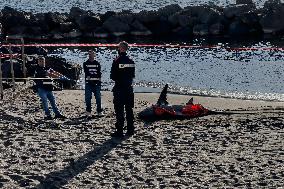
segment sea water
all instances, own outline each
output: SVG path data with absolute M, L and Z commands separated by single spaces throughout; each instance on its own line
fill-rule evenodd
M 171 92 L 182 94 L 200 95 L 222 97 L 248 99 L 254 99 L 284 101 L 284 49 L 278 49 L 269 42 L 259 42 L 256 44 L 247 46 L 248 49 L 237 50 L 229 45 L 226 46 L 222 43 L 208 47 L 202 47 L 202 44 L 192 44 L 197 47 L 184 48 L 144 47 L 133 47 L 129 49 L 129 56 L 136 62 L 136 76 L 134 81 L 137 90 L 141 92 L 157 92 L 156 88 L 160 89 L 168 82 Z M 109 77 L 112 60 L 118 56 L 116 50 L 103 47 L 101 48 L 95 48 L 97 56 L 96 59 L 101 63 L 102 69 L 102 74 L 103 88 L 109 90 L 113 84 Z M 53 54 L 61 56 L 72 62 L 81 64 L 88 59 L 87 49 L 73 48 L 62 48 L 53 50 Z M 83 75 L 80 86 L 84 87 Z M 271 50 L 268 48 L 276 48 Z
M 284 49 L 274 50 L 269 50 L 270 47 L 282 48 L 284 39 L 278 38 L 275 40 L 265 40 L 261 39 L 248 43 L 244 40 L 240 40 L 235 43 L 221 40 L 214 43 L 214 48 L 201 47 L 195 48 L 158 48 L 154 47 L 142 48 L 130 48 L 129 54 L 136 63 L 136 68 L 135 87 L 136 91 L 149 92 L 158 92 L 167 82 L 170 86 L 170 91 L 175 93 L 225 97 L 232 98 L 255 99 L 284 101 Z M 30 11 L 34 13 L 41 12 L 69 12 L 71 7 L 76 6 L 86 10 L 91 10 L 94 12 L 103 13 L 110 10 L 113 11 L 130 10 L 134 12 L 140 12 L 142 6 L 144 10 L 156 10 L 163 6 L 176 3 L 182 7 L 205 4 L 213 4 L 221 6 L 225 6 L 236 3 L 235 1 L 223 0 L 158 0 L 78 0 L 0 0 L 0 7 L 9 6 L 19 10 Z M 113 49 L 105 48 L 96 48 L 97 58 L 102 66 L 102 74 L 103 88 L 110 90 L 113 84 L 109 77 L 112 60 L 117 56 L 117 52 Z M 61 56 L 72 62 L 82 64 L 87 58 L 87 48 L 63 48 L 49 49 L 55 55 Z M 199 46 L 203 46 L 205 40 L 200 39 L 192 41 L 181 40 L 176 43 L 183 45 L 186 44 Z M 238 51 L 232 48 L 236 47 L 260 48 L 257 50 L 248 50 Z M 258 7 L 263 6 L 265 0 L 254 1 Z M 83 74 L 79 86 L 84 87 Z M 157 43 L 163 43 L 166 42 L 162 40 Z M 140 42 L 145 43 L 141 38 Z M 119 40 L 115 39 L 115 43 Z
M 226 6 L 231 4 L 235 4 L 236 0 L 0 0 L 0 6 L 1 10 L 4 6 L 12 7 L 17 9 L 35 13 L 42 12 L 69 12 L 73 6 L 79 7 L 86 10 L 90 10 L 94 12 L 101 13 L 108 11 L 113 11 L 130 10 L 134 12 L 138 12 L 141 11 L 141 7 L 143 7 L 143 10 L 155 10 L 161 7 L 172 4 L 178 4 L 182 7 L 190 6 L 195 5 L 212 4 L 220 6 Z M 255 4 L 259 7 L 263 6 L 263 5 L 266 0 L 254 0 Z

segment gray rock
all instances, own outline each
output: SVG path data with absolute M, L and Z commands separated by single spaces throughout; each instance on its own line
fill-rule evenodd
M 199 36 L 205 36 L 209 35 L 209 26 L 206 24 L 199 24 L 193 27 L 193 34 Z
M 283 20 L 284 16 L 284 4 L 280 3 L 279 2 L 279 1 L 272 0 L 267 2 L 266 3 L 264 7 L 263 14 L 260 20 L 260 23 L 263 29 L 264 34 L 265 33 L 272 34 L 283 33 L 284 31 L 284 24 Z
M 66 38 L 77 38 L 82 36 L 82 32 L 80 30 L 76 29 L 73 29 L 67 33 L 64 33 L 63 37 L 64 36 Z
M 240 21 L 237 20 L 237 21 L 232 22 L 229 27 L 228 33 L 233 36 L 244 36 L 250 34 L 250 30 L 249 26 Z
M 277 7 L 282 4 L 282 5 L 284 4 L 280 1 L 282 0 L 267 0 L 264 4 L 263 8 L 267 10 L 272 10 L 276 8 Z
M 101 19 L 102 23 L 103 23 L 109 18 L 113 16 L 117 15 L 117 13 L 113 11 L 107 11 L 106 13 L 102 14 L 99 15 L 99 16 Z
M 157 12 L 158 11 L 152 11 L 154 10 L 149 11 L 143 10 L 141 11 L 135 15 L 136 19 L 145 24 L 158 21 L 160 20 L 160 18 Z
M 193 28 L 189 26 L 185 26 L 183 27 L 179 27 L 174 30 L 173 31 L 174 35 L 184 37 L 192 37 L 193 35 Z
M 253 12 L 249 12 L 247 13 L 246 13 L 240 16 L 240 20 L 244 23 L 248 25 L 253 25 L 258 24 L 260 19 L 258 15 L 256 14 L 258 13 Z
M 235 5 L 229 6 L 224 9 L 224 13 L 225 17 L 229 18 L 230 19 L 235 18 L 233 17 L 238 17 L 246 13 L 248 13 L 256 10 L 256 8 L 254 4 L 243 4 L 239 5 Z
M 177 4 L 170 4 L 172 5 L 168 5 L 164 7 L 158 9 L 157 14 L 164 17 L 168 17 L 176 13 L 177 12 L 181 11 L 183 9 Z
M 60 32 L 65 33 L 70 31 L 75 28 L 75 24 L 72 22 L 64 22 L 66 23 L 61 23 L 60 26 L 60 30 L 59 28 Z
M 83 15 L 76 18 L 76 22 L 78 25 L 80 30 L 82 31 L 89 32 L 87 31 L 92 31 L 99 26 L 103 25 L 102 24 L 100 17 L 98 16 Z
M 215 9 L 211 8 L 206 8 L 208 9 L 201 9 L 203 10 L 199 13 L 198 17 L 200 22 L 201 23 L 209 25 L 219 22 L 221 18 L 221 13 L 219 12 Z
M 117 17 L 113 16 L 106 20 L 103 24 L 103 28 L 113 34 L 118 36 L 126 34 L 130 32 L 130 26 L 126 23 L 122 21 Z
M 225 33 L 225 26 L 221 23 L 216 23 L 214 24 L 209 27 L 209 31 L 210 35 L 221 35 Z
M 198 20 L 199 20 L 197 16 L 199 15 L 194 15 L 192 11 L 188 9 L 187 9 L 185 10 L 180 11 L 169 17 L 169 21 L 173 27 L 177 27 L 182 26 L 180 27 L 191 26 L 191 27 L 193 26 L 199 22 Z
M 166 35 L 170 34 L 173 28 L 172 28 L 170 23 L 166 20 L 160 20 L 155 22 L 149 23 L 147 25 L 145 24 L 148 29 L 150 30 L 153 35 Z
M 253 4 L 255 3 L 251 0 L 236 0 L 236 4 Z
M 24 30 L 24 34 L 25 38 L 34 39 L 41 39 L 42 35 L 44 35 L 44 33 L 41 27 L 37 26 L 32 26 L 34 27 L 27 27 L 25 31 Z
M 68 22 L 68 18 L 67 14 L 61 13 L 50 13 L 50 12 L 46 14 L 46 21 L 47 23 L 50 28 L 51 29 L 58 28 L 63 23 Z
M 153 33 L 140 22 L 137 20 L 134 21 L 134 22 L 130 24 L 131 28 L 131 32 L 130 33 L 131 35 L 140 36 L 147 36 L 152 34 Z
M 74 19 L 86 14 L 87 14 L 87 11 L 84 10 L 78 7 L 72 7 L 70 10 L 69 17 L 70 19 Z
M 97 38 L 105 38 L 109 37 L 109 32 L 107 31 L 103 28 L 102 27 L 98 27 L 93 33 L 93 36 Z
M 115 17 L 119 19 L 121 21 L 128 24 L 131 24 L 135 19 L 133 14 L 129 14 L 119 13 L 121 14 L 117 14 Z
M 25 32 L 27 27 L 25 26 L 14 26 L 16 27 L 12 27 L 7 30 L 7 34 L 10 35 L 20 34 L 24 34 Z

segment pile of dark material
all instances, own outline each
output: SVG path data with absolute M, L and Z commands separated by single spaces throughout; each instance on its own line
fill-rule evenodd
M 158 36 L 173 37 L 216 36 L 251 36 L 267 34 L 276 35 L 283 35 L 284 31 L 284 23 L 282 19 L 284 16 L 284 4 L 279 0 L 268 0 L 262 8 L 257 8 L 252 0 L 237 0 L 235 5 L 224 7 L 217 6 L 212 4 L 196 6 L 190 6 L 182 8 L 176 4 L 169 5 L 154 11 L 147 11 L 143 10 L 138 13 L 134 13 L 130 11 L 115 12 L 109 11 L 103 14 L 83 10 L 77 7 L 72 7 L 69 13 L 56 13 L 51 12 L 34 14 L 30 12 L 22 12 L 9 7 L 4 7 L 0 13 L 0 32 L 4 35 L 14 35 L 21 36 L 28 39 L 51 39 L 94 38 L 106 38 L 123 35 L 130 36 Z
M 64 89 L 73 89 L 77 87 L 77 81 L 80 77 L 81 71 L 82 70 L 81 66 L 67 62 L 65 59 L 58 56 L 48 56 L 47 50 L 43 48 L 39 47 L 25 47 L 25 54 L 27 55 L 26 62 L 26 77 L 33 77 L 35 68 L 37 64 L 37 58 L 40 54 L 46 58 L 46 66 L 64 75 L 67 79 L 55 79 L 55 82 L 58 87 Z M 12 74 L 11 73 L 11 61 L 9 56 L 1 59 L 2 63 L 2 76 L 4 82 L 3 89 L 10 88 L 12 84 L 11 79 L 4 79 L 7 78 L 11 78 Z M 14 70 L 15 80 L 16 82 L 21 81 L 25 81 L 21 78 L 24 78 L 23 65 L 23 61 L 20 56 L 12 59 Z M 0 49 L 0 54 L 4 55 L 9 55 L 9 50 L 5 47 L 2 46 Z M 12 47 L 13 54 L 21 54 L 21 49 L 16 47 Z

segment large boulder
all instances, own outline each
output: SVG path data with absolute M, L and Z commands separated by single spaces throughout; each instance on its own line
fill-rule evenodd
M 23 37 L 29 39 L 40 39 L 44 38 L 44 33 L 45 33 L 42 29 L 42 28 L 38 26 L 35 26 L 31 27 L 27 27 L 24 32 Z
M 198 20 L 199 18 L 200 23 L 209 25 L 219 22 L 221 18 L 221 13 L 216 9 L 209 7 L 205 7 L 201 9 L 200 10 L 200 11 L 198 15 Z
M 62 74 L 71 80 L 57 80 L 59 83 L 63 85 L 63 88 L 72 88 L 76 87 L 77 80 L 80 79 L 80 75 L 82 70 L 81 66 L 78 65 L 80 64 L 74 64 L 67 62 L 64 58 L 56 56 L 47 56 L 46 59 L 46 66 L 51 68 L 56 71 Z
M 80 30 L 86 32 L 92 31 L 99 26 L 103 25 L 102 24 L 100 17 L 96 15 L 83 15 L 81 16 L 80 16 L 75 19 L 77 24 L 78 25 Z
M 238 37 L 249 35 L 250 33 L 250 27 L 242 22 L 238 20 L 237 20 L 233 22 L 232 22 L 229 27 L 228 33 L 232 36 L 240 36 Z
M 277 0 L 272 0 L 267 2 L 266 2 L 263 9 L 263 14 L 260 20 L 260 23 L 262 27 L 264 33 L 271 34 L 284 33 L 284 24 L 283 20 L 284 16 L 284 4 Z
M 77 29 L 72 29 L 72 30 L 68 32 L 63 34 L 64 38 L 68 38 L 69 39 L 81 37 L 83 35 L 81 31 Z
M 158 21 L 145 24 L 147 28 L 151 31 L 152 34 L 157 36 L 162 35 L 169 35 L 172 31 L 173 28 L 172 27 L 170 23 L 168 22 L 170 21 L 164 20 L 160 20 Z
M 172 5 L 168 5 L 164 7 L 160 8 L 157 10 L 157 14 L 161 17 L 163 17 L 167 18 L 172 15 L 182 10 L 182 8 L 177 4 L 170 4 Z
M 105 38 L 109 37 L 109 32 L 102 27 L 98 27 L 98 28 L 94 30 L 93 35 L 93 37 L 98 38 Z
M 186 37 L 188 38 L 193 36 L 193 28 L 189 26 L 185 26 L 183 27 L 179 27 L 173 30 L 174 35 L 180 37 Z
M 50 12 L 46 14 L 46 21 L 50 29 L 55 29 L 59 28 L 62 23 L 64 23 L 68 22 L 68 15 L 64 13 L 52 13 Z
M 139 21 L 135 19 L 130 25 L 131 26 L 131 30 L 130 34 L 132 35 L 139 36 L 147 36 L 152 34 L 152 32 L 147 28 Z
M 130 28 L 129 24 L 123 21 L 118 17 L 114 16 L 113 16 L 109 18 L 103 23 L 103 28 L 108 31 L 112 34 L 116 36 L 124 35 L 130 32 Z
M 256 6 L 253 4 L 241 4 L 237 5 L 232 5 L 225 8 L 224 9 L 224 13 L 225 17 L 229 18 L 227 19 L 232 19 L 236 17 L 238 17 L 246 13 L 252 12 L 256 10 Z
M 75 28 L 76 28 L 75 24 L 72 22 L 63 22 L 65 23 L 61 23 L 60 26 L 59 31 L 63 33 L 67 33 L 74 29 Z
M 108 11 L 103 14 L 99 14 L 99 16 L 103 24 L 108 18 L 109 18 L 113 16 L 117 15 L 117 13 L 113 11 Z
M 87 13 L 88 12 L 78 7 L 72 7 L 70 10 L 69 14 L 69 18 L 72 20 L 73 20 L 83 15 L 86 15 Z
M 197 17 L 191 17 L 187 15 L 182 14 L 182 12 L 171 16 L 170 18 L 169 16 L 169 21 L 173 27 L 177 27 L 179 26 L 184 27 L 188 26 L 192 27 L 196 24 L 200 22 L 199 21 Z
M 139 12 L 140 13 L 135 14 L 136 19 L 140 21 L 141 23 L 146 24 L 156 22 L 160 20 L 160 17 L 158 13 L 156 12 L 158 11 L 151 10 L 149 11 L 143 10 Z
M 188 26 L 192 27 L 198 24 L 202 24 L 209 25 L 220 22 L 221 18 L 222 18 L 222 14 L 220 10 L 212 6 L 207 6 L 204 5 L 200 6 L 193 6 L 187 7 L 180 11 L 174 14 L 169 17 L 169 22 L 174 26 L 181 26 L 183 27 Z
M 267 11 L 271 11 L 278 7 L 279 6 L 281 6 L 282 3 L 282 5 L 284 4 L 280 1 L 282 0 L 267 0 L 264 4 L 263 9 Z
M 3 16 L 2 17 L 2 23 L 5 29 L 7 30 L 12 27 L 23 26 L 27 25 L 27 23 L 31 15 L 31 13 L 29 13 L 18 11 L 12 8 L 8 7 L 4 7 L 4 9 L 2 11 Z
M 42 30 L 44 34 L 47 34 L 50 30 L 49 26 L 46 20 L 46 17 L 47 13 L 38 13 L 36 14 L 32 17 L 33 21 L 33 25 L 31 26 L 39 26 Z
M 236 0 L 236 4 L 254 4 L 253 0 Z
M 221 23 L 216 23 L 214 24 L 209 27 L 209 34 L 212 35 L 219 36 L 224 34 L 225 32 L 225 26 Z
M 197 24 L 199 25 L 195 25 L 193 28 L 193 34 L 197 36 L 208 36 L 209 34 L 209 26 L 206 24 Z

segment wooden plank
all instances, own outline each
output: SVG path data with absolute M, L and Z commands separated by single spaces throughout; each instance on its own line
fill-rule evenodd
M 25 49 L 24 40 L 25 39 L 21 38 L 22 48 L 22 54 L 21 55 L 23 63 L 22 67 L 23 71 L 23 77 L 26 78 L 26 57 L 24 53 L 24 47 Z M 25 85 L 26 84 L 26 80 L 24 80 Z
M 3 93 L 3 86 L 2 73 L 2 66 L 1 57 L 0 60 L 0 97 L 2 101 L 4 96 Z
M 14 63 L 12 59 L 12 56 L 11 43 L 9 43 L 9 47 L 10 59 L 11 72 L 12 82 L 12 88 L 14 92 L 15 90 L 15 80 L 14 67 Z

